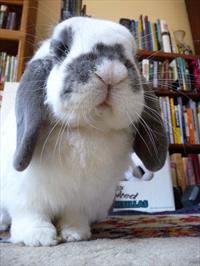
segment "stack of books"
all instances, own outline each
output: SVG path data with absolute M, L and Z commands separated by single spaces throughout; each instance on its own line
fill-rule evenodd
M 200 59 L 196 59 L 189 63 L 184 59 L 180 57 L 175 59 L 170 62 L 167 60 L 163 62 L 158 61 L 151 59 L 144 59 L 140 62 L 140 66 L 141 72 L 147 81 L 151 83 L 154 88 L 168 88 L 186 91 L 192 91 L 200 89 Z
M 138 20 L 123 18 L 121 18 L 119 22 L 124 25 L 131 31 L 134 36 L 135 40 L 137 41 L 137 45 L 138 49 L 144 49 L 150 51 L 158 51 L 158 50 L 166 52 L 173 52 L 177 53 L 178 49 L 172 34 L 171 34 L 167 23 L 165 20 L 161 20 L 159 19 L 155 22 L 150 22 L 148 16 L 146 16 L 140 15 L 139 19 Z
M 169 144 L 200 144 L 200 102 L 195 102 L 190 100 L 184 105 L 181 97 L 177 97 L 173 98 L 167 96 L 165 97 L 159 97 L 161 112 L 166 131 Z
M 181 156 L 183 155 L 179 153 L 175 153 L 170 156 L 171 173 L 172 175 L 173 187 L 177 187 L 181 188 L 181 191 L 184 192 L 187 186 L 194 185 L 200 185 L 200 160 L 198 155 L 196 154 L 189 154 L 186 156 Z
M 13 30 L 15 30 L 17 26 L 17 16 L 16 12 L 13 12 L 9 11 L 9 7 L 6 5 L 0 5 L 0 28 L 8 29 Z
M 10 82 L 16 81 L 16 77 L 17 63 L 17 57 L 15 56 L 9 55 L 5 52 L 0 52 L 0 83 L 4 83 L 6 81 L 12 81 Z

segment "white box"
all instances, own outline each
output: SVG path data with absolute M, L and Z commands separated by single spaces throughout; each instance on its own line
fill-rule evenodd
M 158 171 L 153 173 L 153 178 L 147 181 L 134 179 L 133 181 L 121 181 L 117 189 L 115 199 L 113 212 L 118 211 L 128 211 L 133 210 L 147 212 L 175 211 L 175 207 L 172 182 L 171 179 L 170 165 L 169 161 L 169 157 L 168 157 L 163 168 Z

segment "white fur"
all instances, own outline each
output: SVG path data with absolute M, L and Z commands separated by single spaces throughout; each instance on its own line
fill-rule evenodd
M 111 22 L 82 18 L 74 18 L 58 25 L 55 29 L 53 36 L 55 37 L 59 30 L 71 24 L 75 34 L 72 48 L 68 56 L 61 65 L 54 66 L 47 80 L 47 94 L 46 103 L 51 109 L 54 117 L 49 124 L 44 124 L 30 165 L 22 172 L 17 172 L 12 166 L 13 155 L 15 150 L 15 143 L 16 127 L 14 111 L 4 127 L 2 135 L 1 172 L 1 202 L 2 208 L 6 209 L 12 218 L 11 235 L 11 240 L 16 243 L 21 242 L 27 245 L 35 246 L 42 245 L 55 245 L 57 241 L 56 227 L 50 222 L 55 219 L 58 223 L 57 227 L 65 241 L 73 241 L 90 238 L 89 224 L 105 217 L 112 203 L 116 186 L 129 166 L 133 140 L 132 132 L 130 125 L 137 120 L 142 111 L 144 102 L 143 97 L 143 91 L 133 92 L 130 87 L 125 67 L 119 62 L 109 62 L 105 60 L 99 68 L 98 73 L 111 82 L 113 87 L 109 97 L 109 104 L 113 107 L 101 105 L 107 96 L 106 85 L 94 75 L 90 83 L 77 88 L 83 93 L 73 94 L 71 98 L 61 103 L 59 96 L 63 87 L 65 66 L 77 56 L 90 51 L 96 42 L 102 42 L 108 45 L 121 43 L 125 49 L 126 56 L 134 63 L 133 52 L 135 48 L 132 37 L 126 29 L 119 25 Z M 32 60 L 37 59 L 48 53 L 49 45 L 47 40 L 40 49 Z

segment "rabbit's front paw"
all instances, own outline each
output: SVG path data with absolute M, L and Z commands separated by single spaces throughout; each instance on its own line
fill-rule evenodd
M 14 222 L 14 223 L 11 228 L 11 242 L 16 243 L 20 243 L 24 244 L 28 246 L 52 246 L 57 244 L 57 234 L 56 229 L 51 223 L 47 222 L 43 222 L 39 221 L 41 222 L 33 223 L 34 224 L 28 223 L 24 224 L 20 222 Z
M 61 236 L 64 241 L 71 242 L 84 240 L 88 240 L 91 236 L 91 234 L 89 226 L 87 227 L 82 227 L 78 228 L 66 226 L 66 227 L 63 228 L 61 232 Z

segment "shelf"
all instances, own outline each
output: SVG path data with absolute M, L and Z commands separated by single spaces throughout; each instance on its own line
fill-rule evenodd
M 1 4 L 5 4 L 10 5 L 8 4 L 17 5 L 23 5 L 24 0 L 1 0 Z
M 145 58 L 157 60 L 162 61 L 169 59 L 167 60 L 172 60 L 178 57 L 181 57 L 185 59 L 190 61 L 195 59 L 200 58 L 200 56 L 187 55 L 183 54 L 173 53 L 167 53 L 160 51 L 154 51 L 138 50 L 137 55 L 138 59 L 145 59 Z
M 159 89 L 154 89 L 156 95 L 159 96 L 166 96 L 173 97 L 178 96 L 186 98 L 191 98 L 191 99 L 196 101 L 200 100 L 200 93 L 196 91 L 195 92 L 187 91 L 182 91 L 184 90 L 177 91 L 177 92 L 170 89 L 166 89 L 163 88 Z
M 194 145 L 190 144 L 169 144 L 169 150 L 170 154 L 175 153 L 181 153 L 185 154 L 190 153 L 194 153 L 199 154 L 200 152 L 200 144 L 192 144 Z
M 0 29 L 0 39 L 5 40 L 20 40 L 25 38 L 25 33 L 21 31 L 11 30 L 4 29 Z

